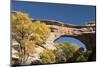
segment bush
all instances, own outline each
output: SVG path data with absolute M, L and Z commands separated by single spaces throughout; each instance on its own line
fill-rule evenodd
M 55 63 L 55 57 L 54 53 L 50 50 L 45 49 L 43 52 L 43 53 L 40 54 L 41 60 L 42 60 L 42 64 Z

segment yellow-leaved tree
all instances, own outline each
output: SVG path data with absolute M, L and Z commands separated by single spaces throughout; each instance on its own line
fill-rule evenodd
M 27 55 L 32 55 L 33 54 L 35 50 L 34 49 L 36 45 L 37 45 L 44 48 L 43 43 L 45 43 L 46 40 L 50 34 L 50 30 L 47 26 L 47 25 L 39 21 L 36 21 L 32 22 L 32 21 L 28 14 L 20 12 L 12 12 L 12 39 L 16 40 L 18 42 L 20 51 L 19 50 L 20 59 L 19 59 L 22 64 L 26 63 L 25 62 L 25 61 Z

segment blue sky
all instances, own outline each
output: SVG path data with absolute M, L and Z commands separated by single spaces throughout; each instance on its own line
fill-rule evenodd
M 91 6 L 83 5 L 85 6 L 81 5 L 75 5 L 63 4 L 59 4 L 55 3 L 57 4 L 51 3 L 53 4 L 48 3 L 34 2 L 27 2 L 17 1 L 13 1 L 12 5 L 11 6 L 12 11 L 20 11 L 26 13 L 27 13 L 34 19 L 44 19 L 55 20 L 60 21 L 64 23 L 69 23 L 79 25 L 85 24 L 87 22 L 92 21 L 96 21 L 96 8 L 95 6 Z M 77 45 L 84 47 L 82 46 L 83 44 L 81 42 L 75 39 L 71 38 L 67 37 L 69 38 L 62 38 L 58 40 L 58 42 L 65 41 L 71 42 L 77 44 L 79 44 Z
M 65 23 L 77 24 L 78 25 L 83 24 L 89 21 L 93 21 L 97 20 L 95 18 L 95 13 L 96 11 L 95 6 L 88 6 L 84 5 L 86 6 L 78 5 L 70 5 L 66 4 L 68 5 L 62 4 L 54 4 L 54 3 L 52 4 L 48 3 L 34 2 L 27 2 L 17 1 L 13 1 L 12 6 L 12 10 L 24 12 L 29 14 L 29 16 L 30 14 L 32 18 L 37 19 L 45 19 L 54 20 L 61 21 Z

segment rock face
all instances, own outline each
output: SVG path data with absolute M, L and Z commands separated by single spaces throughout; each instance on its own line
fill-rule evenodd
M 92 53 L 90 57 L 89 56 L 89 61 L 95 61 L 96 59 L 96 33 L 86 33 L 88 34 L 84 34 L 76 37 L 78 39 L 82 42 L 84 43 L 88 50 L 92 50 Z

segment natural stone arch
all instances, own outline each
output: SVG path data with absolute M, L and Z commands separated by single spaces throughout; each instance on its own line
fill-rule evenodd
M 47 26 L 48 24 L 48 26 L 51 30 L 51 34 L 53 35 L 49 36 L 53 39 L 51 40 L 50 40 L 52 43 L 55 39 L 59 38 L 59 37 L 64 35 L 76 38 L 77 39 L 84 43 L 87 49 L 87 50 L 91 50 L 92 52 L 92 53 L 89 60 L 91 61 L 95 61 L 96 59 L 96 32 L 95 34 L 96 30 L 96 26 L 95 23 L 90 23 L 83 25 L 78 25 L 80 26 L 71 24 L 65 24 L 61 22 L 53 20 L 42 20 L 38 19 L 36 20 L 31 20 L 34 21 L 40 21 L 46 24 Z M 60 33 L 63 29 L 63 32 L 66 32 L 64 33 Z M 47 40 L 48 42 L 49 40 L 50 39 Z M 56 38 L 55 36 L 56 34 Z

